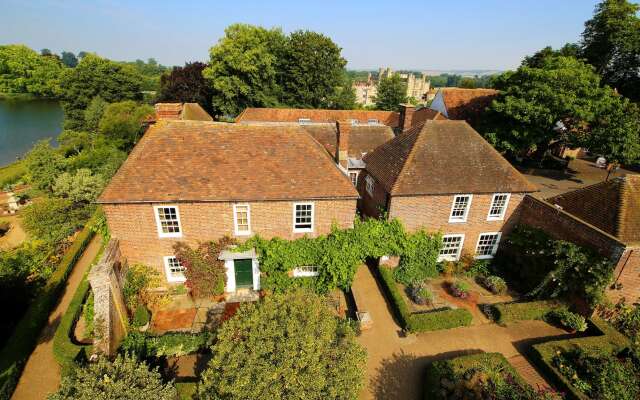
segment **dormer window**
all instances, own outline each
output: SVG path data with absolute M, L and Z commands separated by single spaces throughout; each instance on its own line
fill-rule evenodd
M 303 125 L 312 123 L 310 118 L 299 118 L 298 120 L 299 124 Z

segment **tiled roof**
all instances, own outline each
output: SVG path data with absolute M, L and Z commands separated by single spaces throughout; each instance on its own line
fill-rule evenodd
M 361 125 L 355 125 L 350 127 L 348 143 L 348 156 L 355 159 L 361 159 L 364 153 L 370 153 L 379 146 L 395 137 L 391 128 L 387 126 Z M 321 144 L 322 144 L 330 155 L 335 155 L 337 140 L 337 130 L 335 124 L 318 124 L 316 125 L 302 125 L 301 127 L 308 132 Z
M 358 194 L 348 178 L 341 172 L 322 146 L 307 133 L 298 126 L 260 126 L 193 121 L 160 121 L 149 128 L 99 198 L 98 203 L 159 202 L 186 201 L 250 201 L 339 198 L 357 198 Z
M 448 118 L 454 120 L 473 120 L 489 106 L 492 100 L 497 97 L 499 91 L 492 89 L 474 89 L 452 88 L 441 89 L 442 95 L 447 111 Z
M 213 121 L 213 118 L 197 103 L 156 103 L 154 106 L 156 114 L 150 121 L 161 120 L 183 120 L 206 121 Z
M 548 199 L 551 203 L 561 206 L 567 212 L 589 223 L 616 237 L 624 243 L 640 243 L 640 175 L 626 175 L 626 176 L 588 186 L 584 188 L 562 194 Z
M 464 121 L 454 121 L 448 120 L 436 121 L 425 121 L 424 126 L 416 126 L 407 132 L 384 144 L 363 158 L 367 165 L 367 170 L 391 195 L 420 195 L 462 193 L 530 192 L 537 191 L 536 187 L 532 184 L 502 157 L 498 152 Z
M 380 123 L 394 128 L 398 126 L 399 122 L 399 113 L 388 111 L 350 110 L 334 110 L 312 109 L 264 108 L 247 108 L 236 118 L 236 122 L 244 123 L 249 122 L 297 122 L 301 118 L 308 118 L 313 123 L 318 123 L 335 122 L 341 120 L 357 119 L 360 123 L 365 123 L 370 119 L 377 119 Z
M 213 118 L 197 103 L 184 103 L 181 116 L 183 120 L 206 121 L 213 121 Z
M 447 118 L 442 114 L 438 111 L 426 107 L 415 111 L 413 114 L 411 122 L 412 126 L 422 125 L 425 121 L 432 120 L 446 120 Z

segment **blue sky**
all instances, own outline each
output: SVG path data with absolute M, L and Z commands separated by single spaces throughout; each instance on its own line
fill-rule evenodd
M 507 69 L 516 67 L 524 56 L 548 45 L 557 47 L 569 41 L 577 41 L 585 21 L 591 17 L 596 0 L 524 0 L 348 1 L 327 0 L 321 1 L 231 1 L 93 0 L 0 0 L 0 44 L 22 43 L 36 49 L 49 48 L 54 51 L 92 51 L 115 60 L 130 60 L 153 57 L 165 65 L 181 65 L 186 61 L 207 60 L 209 48 L 222 36 L 226 26 L 235 22 L 281 27 L 285 32 L 301 29 L 309 29 L 329 35 L 341 48 L 350 68 L 375 68 L 386 65 L 398 69 Z

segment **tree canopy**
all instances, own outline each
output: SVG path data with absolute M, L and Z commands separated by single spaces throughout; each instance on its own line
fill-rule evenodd
M 399 109 L 399 105 L 407 102 L 407 85 L 398 74 L 395 74 L 390 77 L 381 79 L 378 84 L 376 98 L 375 100 L 377 109 L 382 110 L 396 111 Z
M 235 316 L 226 322 L 219 331 L 217 341 L 212 347 L 213 357 L 203 374 L 199 392 L 200 399 L 356 399 L 363 382 L 364 364 L 367 356 L 364 351 L 355 341 L 352 329 L 333 315 L 320 296 L 305 291 L 296 291 L 286 294 L 272 294 L 256 304 L 248 303 L 243 305 Z
M 169 73 L 161 75 L 160 82 L 160 89 L 158 97 L 158 102 L 178 102 L 182 103 L 189 102 L 199 103 L 205 110 L 211 112 L 211 102 L 213 94 L 211 83 L 204 78 L 203 72 L 207 65 L 200 62 L 195 62 L 191 63 L 187 63 L 182 67 L 174 67 Z
M 109 104 L 105 109 L 102 117 L 99 123 L 98 132 L 112 140 L 118 147 L 126 149 L 136 143 L 138 138 L 142 134 L 144 118 L 154 114 L 154 110 L 152 106 L 145 104 L 139 104 L 132 100 L 128 100 Z
M 63 65 L 57 58 L 40 55 L 35 51 L 23 45 L 0 45 L 0 93 L 28 93 L 44 97 L 54 97 L 58 95 L 59 91 L 59 80 Z

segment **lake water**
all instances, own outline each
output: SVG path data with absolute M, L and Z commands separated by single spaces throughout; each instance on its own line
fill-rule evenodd
M 0 167 L 9 164 L 25 154 L 32 146 L 37 141 L 44 138 L 56 138 L 62 129 L 63 113 L 58 101 L 48 100 L 10 100 L 0 99 Z

